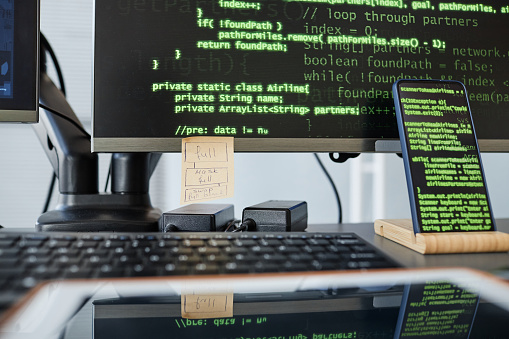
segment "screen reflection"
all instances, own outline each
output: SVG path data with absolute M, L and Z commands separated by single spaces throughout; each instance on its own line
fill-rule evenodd
M 184 338 L 292 339 L 297 338 L 335 339 L 354 338 L 506 338 L 505 321 L 509 320 L 509 286 L 506 282 L 475 271 L 459 269 L 391 271 L 348 273 L 292 274 L 245 276 L 212 276 L 172 278 L 51 282 L 40 287 L 2 318 L 1 338 Z

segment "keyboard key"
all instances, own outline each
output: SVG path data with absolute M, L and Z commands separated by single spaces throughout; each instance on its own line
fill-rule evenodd
M 163 272 L 163 274 L 167 274 L 178 275 L 185 274 L 189 272 L 189 269 L 181 266 L 179 267 L 174 264 L 170 264 L 172 263 L 165 265 Z
M 319 239 L 313 238 L 313 239 L 306 240 L 308 244 L 314 246 L 325 246 L 330 244 L 329 240 L 325 239 Z
M 15 258 L 20 256 L 21 250 L 20 248 L 4 248 L 0 247 L 0 260 L 2 260 L 4 258 Z
M 311 261 L 313 258 L 313 256 L 309 254 L 305 253 L 301 253 L 297 254 L 293 254 L 289 255 L 289 258 L 294 261 L 299 262 L 304 262 Z
M 234 245 L 240 247 L 253 247 L 258 245 L 258 243 L 256 240 L 250 239 L 240 239 L 236 241 L 234 241 Z
M 203 240 L 199 239 L 187 239 L 183 241 L 182 244 L 185 247 L 200 247 L 205 246 L 205 242 Z
M 81 261 L 81 259 L 77 257 L 70 256 L 64 255 L 59 255 L 61 256 L 56 256 L 53 260 L 54 264 L 59 266 L 62 267 L 70 266 L 75 265 L 79 265 Z
M 225 264 L 225 273 L 248 273 L 250 272 L 250 268 L 251 266 L 241 263 L 235 262 L 230 262 Z
M 242 247 L 227 247 L 226 249 L 225 247 L 225 252 L 233 255 L 240 254 L 245 254 L 249 252 L 250 251 L 246 248 Z
M 208 245 L 212 247 L 226 247 L 231 245 L 231 241 L 224 239 L 212 239 L 208 241 Z
M 124 277 L 126 276 L 126 272 L 125 268 L 119 267 L 114 267 L 110 265 L 103 265 L 100 269 L 95 272 L 95 276 L 98 278 L 117 278 Z
M 190 248 L 186 247 L 186 248 L 175 247 L 171 249 L 170 248 L 170 253 L 178 255 L 191 255 L 193 254 L 193 250 Z
M 289 238 L 291 239 L 286 239 L 282 242 L 285 244 L 289 246 L 305 246 L 307 244 L 306 241 L 305 241 L 301 239 L 297 239 Z
M 46 248 L 28 247 L 30 248 L 26 248 L 24 252 L 26 256 L 27 255 L 44 256 L 49 256 L 53 251 L 52 249 Z
M 284 269 L 284 271 L 305 271 L 309 266 L 303 263 L 288 261 L 286 261 L 282 266 Z
M 139 264 L 138 265 L 134 265 L 131 269 L 130 267 L 129 275 L 134 277 L 153 276 L 159 275 L 157 269 L 153 267 L 149 267 Z
M 117 240 L 105 240 L 107 241 L 103 243 L 103 248 L 124 248 L 126 244 L 126 242 L 125 241 Z
M 200 247 L 198 248 L 198 252 L 201 256 L 202 255 L 219 254 L 220 253 L 220 249 L 216 247 Z
M 48 265 L 52 263 L 52 258 L 48 256 L 34 255 L 30 255 L 24 258 L 24 262 L 26 265 L 33 266 Z
M 303 249 L 305 252 L 310 253 L 314 253 L 325 252 L 327 251 L 326 247 L 320 246 L 304 246 Z
M 18 266 L 6 268 L 0 268 L 0 276 L 2 280 L 6 281 L 11 280 L 15 278 L 25 276 L 23 275 L 28 275 L 24 267 L 18 265 Z
M 251 250 L 253 253 L 262 254 L 271 254 L 275 252 L 275 249 L 271 247 L 255 246 L 251 248 Z
M 194 268 L 194 272 L 197 274 L 215 274 L 219 273 L 219 267 L 217 264 L 211 263 L 198 263 Z
M 263 239 L 260 241 L 260 245 L 264 246 L 275 247 L 282 245 L 282 243 L 280 240 L 276 239 Z
M 10 257 L 12 258 L 2 258 L 0 261 L 0 268 L 10 268 L 15 267 L 20 263 L 20 259 L 15 257 Z
M 0 242 L 0 248 L 7 248 L 13 246 L 16 242 L 17 244 L 17 240 L 13 239 L 1 239 Z
M 74 244 L 75 247 L 80 249 L 87 248 L 96 248 L 98 245 L 98 241 L 88 240 L 80 240 Z
M 204 257 L 204 260 L 208 262 L 226 262 L 231 260 L 231 257 L 227 255 L 223 254 L 211 254 Z
M 268 272 L 277 272 L 280 270 L 281 266 L 275 263 L 263 262 L 256 262 L 254 266 L 254 271 L 257 272 L 261 273 Z
M 110 260 L 107 258 L 97 255 L 92 255 L 92 256 L 84 258 L 85 267 L 99 267 L 106 264 L 110 263 Z
M 88 278 L 92 276 L 93 271 L 91 268 L 87 268 L 81 267 L 77 265 L 73 265 L 66 269 L 63 273 L 63 278 L 72 279 L 81 279 Z

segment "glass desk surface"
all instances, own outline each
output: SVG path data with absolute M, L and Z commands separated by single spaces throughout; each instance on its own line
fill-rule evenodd
M 205 338 L 281 339 L 300 338 L 335 339 L 354 338 L 508 338 L 507 322 L 509 318 L 509 284 L 491 275 L 468 269 L 444 268 L 442 269 L 384 270 L 361 272 L 339 272 L 212 276 L 205 276 L 95 280 L 55 281 L 40 285 L 15 306 L 3 314 L 0 323 L 0 338 L 97 338 Z

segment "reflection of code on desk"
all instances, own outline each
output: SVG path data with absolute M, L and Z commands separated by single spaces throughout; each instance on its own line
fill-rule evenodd
M 401 112 L 401 129 L 405 135 L 404 146 L 404 153 L 409 191 L 411 196 L 412 212 L 422 232 L 473 231 L 494 231 L 494 226 L 479 153 L 464 87 L 459 82 L 403 81 L 397 83 L 398 95 L 398 107 Z
M 94 87 L 94 137 L 183 137 L 195 135 L 273 138 L 285 137 L 300 138 L 398 138 L 391 88 L 392 83 L 401 78 L 457 79 L 466 84 L 481 138 L 505 138 L 505 121 L 509 108 L 509 91 L 508 74 L 509 46 L 504 36 L 509 30 L 509 7 L 493 1 L 457 3 L 453 2 L 393 0 L 329 0 L 261 1 L 213 0 L 208 1 L 162 0 L 104 0 L 96 2 L 96 37 Z
M 273 338 L 300 339 L 304 338 L 327 339 L 365 339 L 369 338 L 392 339 L 398 314 L 398 308 L 358 311 L 299 314 L 265 314 L 212 319 L 189 319 L 166 317 L 149 318 L 101 319 L 94 319 L 94 338 L 100 339 L 105 338 L 119 337 L 127 339 L 144 337 L 157 338 L 165 338 L 172 337 L 184 339 L 190 338 L 213 339 L 244 339 Z

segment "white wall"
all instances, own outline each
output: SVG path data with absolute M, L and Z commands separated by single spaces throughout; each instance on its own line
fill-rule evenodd
M 235 198 L 221 200 L 217 203 L 234 203 L 236 216 L 240 217 L 243 207 L 272 199 L 303 200 L 308 202 L 310 223 L 333 223 L 337 221 L 338 215 L 335 199 L 329 183 L 311 154 L 235 154 Z M 332 163 L 326 154 L 320 154 L 321 158 L 339 189 L 343 204 L 344 222 L 370 222 L 377 218 L 409 218 L 409 208 L 402 160 L 393 154 L 364 154 L 343 164 Z M 0 125 L 0 224 L 9 227 L 32 227 L 42 208 L 50 180 L 51 168 L 30 126 L 24 125 Z M 91 113 L 92 35 L 93 0 L 42 0 L 41 11 L 41 29 L 52 45 L 62 66 L 68 94 L 68 100 L 89 130 Z M 180 159 L 178 154 L 164 154 L 151 183 L 152 202 L 164 211 L 179 207 L 180 191 Z M 483 159 L 495 216 L 499 218 L 509 217 L 507 190 L 509 185 L 508 171 L 509 165 L 509 154 L 484 154 Z M 104 186 L 105 171 L 108 165 L 106 155 L 101 155 L 101 182 L 100 187 Z

